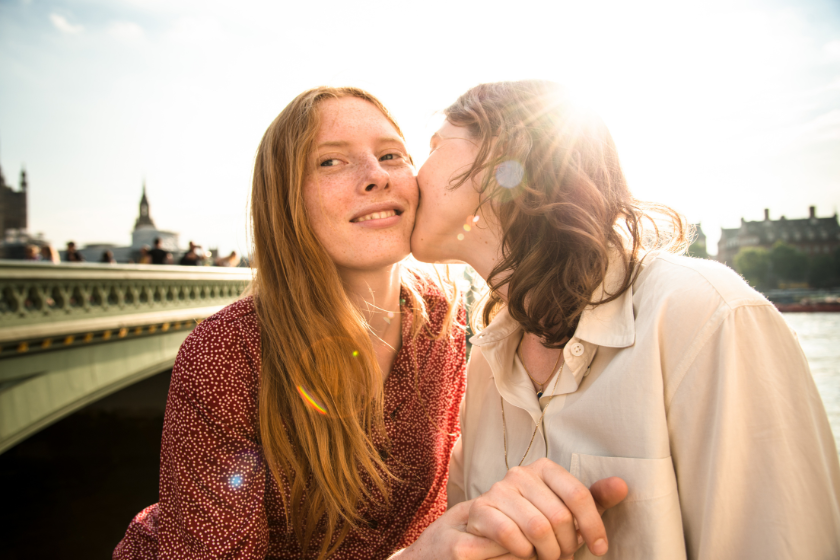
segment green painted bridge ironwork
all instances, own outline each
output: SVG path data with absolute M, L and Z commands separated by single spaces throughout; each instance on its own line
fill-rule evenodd
M 239 298 L 251 280 L 251 270 L 242 268 L 187 267 L 178 266 L 32 263 L 20 261 L 0 261 L 0 453 L 59 419 L 113 392 L 171 368 L 181 344 L 192 329 L 202 320 Z

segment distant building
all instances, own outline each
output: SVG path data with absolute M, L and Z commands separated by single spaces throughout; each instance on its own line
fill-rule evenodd
M 144 246 L 153 247 L 155 238 L 160 238 L 162 243 L 162 248 L 168 251 L 175 252 L 179 251 L 178 242 L 178 233 L 156 229 L 155 225 L 150 214 L 149 204 L 146 193 L 145 181 L 143 185 L 142 195 L 139 207 L 139 215 L 135 222 L 134 229 L 132 233 L 132 241 L 131 248 L 138 251 Z
M 11 185 L 7 185 L 1 169 L 0 170 L 0 233 L 3 233 L 0 237 L 5 238 L 8 230 L 15 230 L 20 233 L 27 229 L 27 179 L 25 170 L 21 170 L 20 181 L 20 187 L 18 191 L 14 190 Z
M 177 257 L 184 252 L 178 246 L 179 233 L 157 229 L 151 217 L 149 203 L 146 191 L 145 183 L 143 183 L 142 194 L 139 206 L 139 214 L 135 222 L 132 234 L 132 242 L 130 246 L 122 247 L 106 243 L 91 243 L 78 250 L 88 262 L 99 262 L 104 251 L 111 251 L 115 259 L 119 263 L 138 262 L 141 248 L 145 246 L 152 248 L 154 244 L 154 240 L 159 237 L 161 241 L 162 248 L 173 253 L 173 257 Z M 65 258 L 66 251 L 61 251 L 61 258 Z
M 770 249 L 778 240 L 793 246 L 808 255 L 831 254 L 840 246 L 840 225 L 836 211 L 832 217 L 816 218 L 815 206 L 809 206 L 809 218 L 787 219 L 784 215 L 777 220 L 770 220 L 769 209 L 765 209 L 764 221 L 745 221 L 742 217 L 740 228 L 721 228 L 721 235 L 718 245 L 718 260 L 733 266 L 734 258 L 743 247 L 759 247 Z
M 12 186 L 7 184 L 0 168 L 0 259 L 26 259 L 27 246 L 32 245 L 40 247 L 49 243 L 40 232 L 34 236 L 28 232 L 28 183 L 26 171 L 21 169 L 19 190 L 14 190 Z

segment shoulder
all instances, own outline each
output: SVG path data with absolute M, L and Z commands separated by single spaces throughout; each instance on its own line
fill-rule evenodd
M 180 349 L 173 372 L 173 379 L 180 386 L 194 386 L 211 387 L 215 381 L 224 381 L 224 385 L 236 384 L 241 386 L 254 387 L 258 384 L 260 361 L 260 330 L 252 297 L 246 297 L 226 307 L 200 323 L 186 339 Z
M 732 309 L 747 306 L 773 306 L 766 298 L 751 287 L 734 271 L 723 264 L 709 260 L 661 253 L 649 255 L 648 262 L 643 262 L 642 269 L 634 286 L 634 300 L 637 294 L 647 295 L 661 301 L 667 300 L 682 299 L 692 302 L 696 305 L 716 308 L 722 306 Z
M 248 340 L 259 337 L 259 325 L 252 296 L 248 296 L 227 306 L 201 322 L 187 338 L 184 344 L 188 343 L 192 346 L 201 346 L 217 343 L 226 343 L 234 339 Z
M 672 380 L 679 379 L 703 348 L 713 353 L 722 351 L 722 345 L 754 344 L 758 339 L 772 339 L 779 320 L 783 322 L 774 305 L 752 288 L 735 272 L 722 264 L 712 261 L 665 254 L 650 256 L 632 289 L 632 301 L 637 343 L 644 342 L 658 347 L 657 352 Z M 724 340 L 720 335 L 740 318 L 752 317 L 751 327 L 729 330 Z

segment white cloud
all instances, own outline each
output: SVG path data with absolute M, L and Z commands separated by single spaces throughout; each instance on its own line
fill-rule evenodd
M 840 58 L 840 39 L 836 39 L 838 40 L 833 40 L 829 42 L 824 45 L 824 49 L 831 57 L 836 58 Z
M 64 33 L 73 34 L 84 32 L 84 26 L 71 24 L 65 17 L 55 13 L 51 13 L 49 16 L 51 21 L 56 28 Z
M 108 27 L 108 32 L 111 36 L 121 40 L 136 40 L 141 39 L 146 35 L 142 27 L 136 23 L 123 21 L 114 21 Z

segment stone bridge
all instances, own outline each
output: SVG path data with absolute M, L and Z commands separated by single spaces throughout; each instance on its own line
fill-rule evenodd
M 113 392 L 171 368 L 181 343 L 197 324 L 240 296 L 251 280 L 251 270 L 243 268 L 231 268 L 71 263 L 57 265 L 36 262 L 0 261 L 0 453 L 61 418 Z

